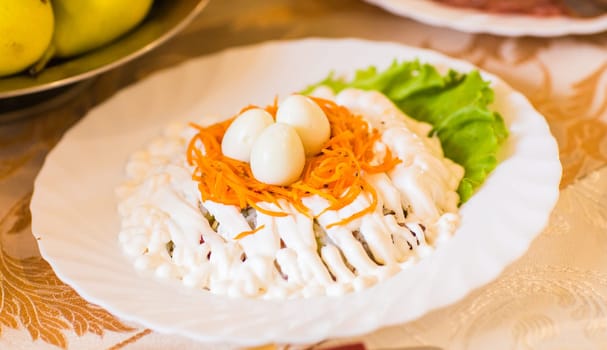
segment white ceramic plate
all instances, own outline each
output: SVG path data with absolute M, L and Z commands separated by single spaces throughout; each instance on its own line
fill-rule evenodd
M 129 155 L 155 137 L 172 120 L 195 120 L 206 114 L 230 115 L 249 103 L 266 104 L 277 94 L 283 95 L 296 91 L 324 77 L 331 70 L 348 73 L 371 64 L 385 67 L 395 58 L 403 60 L 418 58 L 442 68 L 451 67 L 463 71 L 473 69 L 472 65 L 431 52 L 395 44 L 352 40 L 309 40 L 269 43 L 230 50 L 188 62 L 173 69 L 161 72 L 124 90 L 92 111 L 65 135 L 63 139 L 49 155 L 36 181 L 31 207 L 33 231 L 38 240 L 42 255 L 51 264 L 57 275 L 85 298 L 100 305 L 116 315 L 161 332 L 176 333 L 204 341 L 219 341 L 242 345 L 255 345 L 270 342 L 311 342 L 333 337 L 356 335 L 416 318 L 432 309 L 449 304 L 496 277 L 505 266 L 521 255 L 545 226 L 557 198 L 561 171 L 556 144 L 543 117 L 535 111 L 526 99 L 495 77 L 488 75 L 496 92 L 495 108 L 504 115 L 511 134 L 501 156 L 501 162 L 482 188 L 462 209 L 462 225 L 453 239 L 421 262 L 371 289 L 337 298 L 328 297 L 283 301 L 233 299 L 186 288 L 178 281 L 159 281 L 150 274 L 137 273 L 118 245 L 119 219 L 113 190 L 125 179 L 124 167 Z
M 430 25 L 450 28 L 465 32 L 476 33 L 486 33 L 507 36 L 532 36 L 545 37 L 560 36 L 572 34 L 588 34 L 601 32 L 607 30 L 607 13 L 601 16 L 588 18 L 558 17 L 544 17 L 517 15 L 493 14 L 470 9 L 453 7 L 437 3 L 431 0 L 365 0 L 398 15 L 405 16 Z

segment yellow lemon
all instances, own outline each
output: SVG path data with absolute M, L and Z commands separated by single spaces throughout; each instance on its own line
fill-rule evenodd
M 53 34 L 54 18 L 50 0 L 0 0 L 0 76 L 10 75 L 24 70 L 36 62 L 43 54 L 49 45 Z

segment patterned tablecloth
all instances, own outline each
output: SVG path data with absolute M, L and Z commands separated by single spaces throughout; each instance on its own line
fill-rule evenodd
M 240 0 L 224 1 L 216 0 L 182 33 L 166 45 L 131 64 L 112 71 L 83 86 L 76 97 L 39 115 L 0 126 L 0 349 L 58 348 L 81 349 L 162 349 L 175 348 L 226 349 L 221 345 L 202 345 L 180 337 L 164 335 L 121 321 L 102 309 L 86 302 L 56 277 L 47 263 L 41 259 L 30 231 L 29 201 L 32 194 L 33 181 L 47 153 L 66 130 L 92 107 L 108 98 L 123 86 L 144 78 L 153 72 L 224 48 L 269 40 L 308 37 L 354 37 L 397 42 L 432 49 L 470 61 L 500 76 L 527 96 L 546 117 L 558 142 L 564 170 L 561 197 L 547 228 L 534 242 L 524 257 L 506 269 L 496 281 L 473 292 L 460 302 L 433 312 L 413 322 L 378 331 L 355 339 L 329 341 L 312 347 L 321 348 L 345 342 L 362 341 L 369 348 L 383 348 L 410 345 L 429 345 L 450 349 L 584 349 L 607 348 L 607 253 L 607 171 L 594 171 L 607 163 L 607 33 L 589 36 L 546 39 L 522 38 L 513 39 L 484 35 L 472 35 L 427 26 L 395 16 L 357 0 L 259 1 Z

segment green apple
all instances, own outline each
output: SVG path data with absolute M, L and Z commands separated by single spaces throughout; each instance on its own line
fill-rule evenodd
M 69 57 L 81 54 L 109 43 L 127 32 L 141 22 L 147 14 L 152 4 L 152 0 L 52 0 L 56 23 L 53 40 L 54 52 L 55 57 Z
M 129 1 L 119 0 L 51 0 L 55 19 L 55 27 L 51 43 L 43 56 L 30 71 L 31 74 L 37 74 L 45 67 L 48 61 L 54 57 L 65 58 L 76 56 L 98 48 L 113 41 L 126 33 L 139 24 L 145 18 L 151 7 L 154 0 L 133 0 Z

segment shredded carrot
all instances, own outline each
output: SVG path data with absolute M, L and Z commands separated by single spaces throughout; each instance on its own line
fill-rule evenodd
M 262 225 L 253 230 L 245 231 L 240 233 L 233 238 L 236 240 L 238 240 L 255 233 L 259 231 L 265 227 L 265 225 Z
M 206 127 L 190 124 L 199 131 L 190 141 L 187 148 L 187 162 L 195 167 L 192 178 L 197 182 L 203 200 L 211 200 L 228 205 L 235 205 L 242 209 L 250 206 L 262 213 L 275 216 L 286 216 L 286 213 L 262 208 L 257 203 L 264 202 L 272 203 L 280 208 L 280 200 L 285 200 L 306 216 L 312 216 L 302 201 L 306 196 L 317 195 L 328 201 L 329 205 L 324 211 L 341 209 L 352 203 L 363 192 L 370 194 L 371 204 L 365 209 L 329 226 L 342 225 L 374 211 L 378 203 L 377 194 L 372 186 L 364 179 L 363 175 L 389 171 L 401 161 L 392 155 L 387 148 L 383 159 L 378 160 L 373 149 L 375 144 L 381 136 L 378 130 L 369 128 L 368 123 L 361 117 L 352 113 L 346 108 L 331 101 L 318 98 L 312 98 L 326 114 L 331 127 L 331 137 L 318 155 L 307 158 L 303 173 L 299 180 L 288 186 L 279 186 L 262 183 L 255 179 L 248 163 L 236 160 L 223 155 L 221 149 L 222 137 L 234 118 Z M 265 108 L 275 119 L 277 109 L 277 98 L 273 104 Z M 256 232 L 256 230 L 244 232 L 237 235 L 237 239 Z M 240 113 L 249 109 L 258 107 L 250 105 L 242 109 Z

